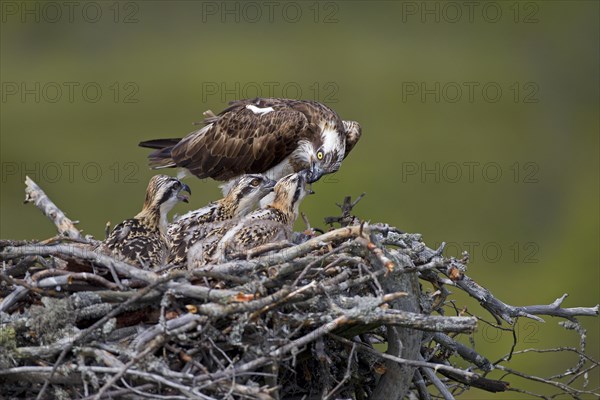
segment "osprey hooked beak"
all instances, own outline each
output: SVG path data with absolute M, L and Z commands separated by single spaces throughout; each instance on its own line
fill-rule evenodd
M 191 190 L 187 184 L 181 183 L 181 187 L 177 195 L 177 199 L 180 201 L 187 203 L 189 203 L 189 201 L 188 196 L 187 196 L 181 192 L 185 192 L 184 191 L 191 195 Z
M 307 182 L 311 184 L 317 181 L 318 180 L 326 173 L 321 167 L 318 163 L 313 163 L 308 171 L 307 178 Z
M 266 189 L 268 189 L 268 192 L 272 192 L 273 191 L 275 186 L 277 182 L 277 181 L 270 179 L 267 178 L 267 181 L 265 185 Z
M 311 180 L 312 174 L 312 169 L 306 169 L 301 171 L 298 174 L 299 178 L 305 182 L 303 184 L 308 195 L 316 193 L 312 190 L 312 183 L 315 181 Z

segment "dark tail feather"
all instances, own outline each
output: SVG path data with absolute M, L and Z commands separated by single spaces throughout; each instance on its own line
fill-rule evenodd
M 177 167 L 171 156 L 171 152 L 173 148 L 182 138 L 172 138 L 170 139 L 158 139 L 140 142 L 138 146 L 143 147 L 157 149 L 149 155 L 149 164 L 152 168 L 156 169 L 172 167 Z
M 181 138 L 172 138 L 168 139 L 157 139 L 145 141 L 140 142 L 138 146 L 143 147 L 155 149 L 162 149 L 168 147 L 172 147 L 176 145 L 177 143 L 181 141 Z

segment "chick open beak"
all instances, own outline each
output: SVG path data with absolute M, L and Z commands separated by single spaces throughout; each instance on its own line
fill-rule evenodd
M 182 185 L 181 189 L 178 194 L 177 197 L 178 200 L 187 203 L 189 203 L 189 197 L 182 193 L 185 192 L 187 192 L 190 196 L 191 194 L 191 190 L 188 185 L 182 183 Z
M 310 170 L 306 169 L 308 170 L 303 170 L 299 172 L 299 174 L 300 178 L 304 181 L 303 183 L 307 194 L 312 194 L 316 193 L 312 190 L 312 182 L 314 182 L 310 179 L 312 175 L 312 169 Z

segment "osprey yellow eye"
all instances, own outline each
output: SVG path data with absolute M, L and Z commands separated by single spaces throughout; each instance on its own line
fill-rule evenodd
M 322 160 L 324 156 L 323 152 L 322 151 L 318 151 L 317 154 L 317 156 L 318 160 Z
M 251 181 L 251 185 L 254 187 L 257 187 L 260 183 L 259 179 L 255 179 Z

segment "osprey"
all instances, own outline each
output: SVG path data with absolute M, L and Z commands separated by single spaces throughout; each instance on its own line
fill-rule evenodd
M 317 101 L 270 98 L 256 98 L 230 102 L 230 106 L 217 115 L 209 111 L 205 113 L 204 127 L 182 138 L 153 140 L 141 142 L 139 146 L 157 149 L 149 155 L 151 168 L 179 167 L 201 179 L 209 177 L 221 181 L 229 181 L 243 174 L 261 173 L 276 181 L 286 175 L 306 169 L 309 173 L 307 178 L 309 183 L 316 182 L 322 175 L 335 172 L 360 138 L 362 130 L 357 122 L 342 120 L 335 111 Z M 224 185 L 225 194 L 231 185 Z
M 251 212 L 265 195 L 272 191 L 276 182 L 271 180 L 260 174 L 248 174 L 236 179 L 234 185 L 224 198 L 210 203 L 202 208 L 191 211 L 176 219 L 167 229 L 167 239 L 169 243 L 169 255 L 167 260 L 168 264 L 185 264 L 188 250 L 193 244 L 202 239 L 209 229 L 216 223 L 244 216 Z
M 188 202 L 188 198 L 181 192 L 185 191 L 191 194 L 190 188 L 176 179 L 165 175 L 157 175 L 152 177 L 148 185 L 144 204 L 142 209 L 135 217 L 125 220 L 116 226 L 108 237 L 100 246 L 101 251 L 113 254 L 127 262 L 139 267 L 157 266 L 163 263 L 167 254 L 167 245 L 165 235 L 167 224 L 167 214 L 178 201 Z
M 260 209 L 254 211 L 241 218 L 229 220 L 213 226 L 203 238 L 190 247 L 188 255 L 188 270 L 213 262 L 225 262 L 231 253 L 248 250 L 257 246 L 263 245 L 268 243 L 291 239 L 294 223 L 298 216 L 299 206 L 305 195 L 313 193 L 306 186 L 309 171 L 303 171 L 286 176 L 279 180 L 274 188 L 274 195 L 271 201 Z

